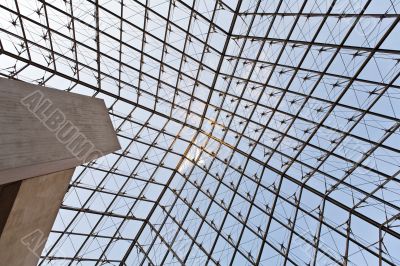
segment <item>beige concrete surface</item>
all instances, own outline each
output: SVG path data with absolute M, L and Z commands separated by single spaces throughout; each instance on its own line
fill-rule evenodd
M 74 167 L 90 160 L 120 149 L 119 143 L 103 100 L 30 84 L 24 82 L 0 78 L 0 185 L 11 182 L 55 172 Z
M 0 209 L 0 216 L 3 217 L 3 226 L 0 225 L 0 265 L 21 266 L 36 266 L 59 209 L 73 173 L 75 169 L 69 169 L 63 171 L 20 181 L 10 184 L 3 185 L 0 189 L 0 198 L 4 207 L 4 202 L 11 202 L 11 207 Z

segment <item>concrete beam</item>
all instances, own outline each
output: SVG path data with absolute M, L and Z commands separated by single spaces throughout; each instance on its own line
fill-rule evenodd
M 0 186 L 0 265 L 27 266 L 36 265 L 46 242 L 49 233 L 52 227 L 74 171 L 74 169 L 69 169 L 63 171 L 16 182 Z
M 13 80 L 0 79 L 0 265 L 10 265 L 17 266 L 36 265 L 38 261 L 57 214 L 75 167 L 112 152 L 121 149 L 103 100 L 57 90 Z
M 74 167 L 120 149 L 120 146 L 103 100 L 99 99 L 35 85 L 19 81 L 0 78 L 0 185 L 11 182 L 55 172 Z

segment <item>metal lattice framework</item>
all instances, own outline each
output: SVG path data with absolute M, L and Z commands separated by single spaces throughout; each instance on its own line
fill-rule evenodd
M 104 99 L 122 147 L 120 151 L 80 167 L 76 171 L 41 258 L 41 265 L 319 265 L 400 265 L 400 27 L 400 0 L 278 0 L 272 1 L 238 0 L 2 0 L 0 4 L 0 75 Z

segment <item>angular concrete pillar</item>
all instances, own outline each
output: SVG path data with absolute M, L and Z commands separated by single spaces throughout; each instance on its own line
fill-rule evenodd
M 36 265 L 43 249 L 48 235 L 51 229 L 68 186 L 75 169 L 69 169 L 63 171 L 32 178 L 3 185 L 0 188 L 0 215 L 1 219 L 0 230 L 0 265 L 29 265 Z
M 75 167 L 119 149 L 119 144 L 105 105 L 102 100 L 12 80 L 0 79 L 0 265 L 24 266 L 37 264 L 46 240 L 51 229 L 68 186 Z

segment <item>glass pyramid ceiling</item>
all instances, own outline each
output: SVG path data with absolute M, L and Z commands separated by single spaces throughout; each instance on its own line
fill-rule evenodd
M 41 265 L 334 265 L 400 265 L 400 30 L 400 0 L 303 0 L 258 1 L 254 0 L 118 0 L 2 0 L 0 4 L 0 75 L 104 99 L 122 147 L 120 151 L 80 167 L 76 170 L 41 258 Z

